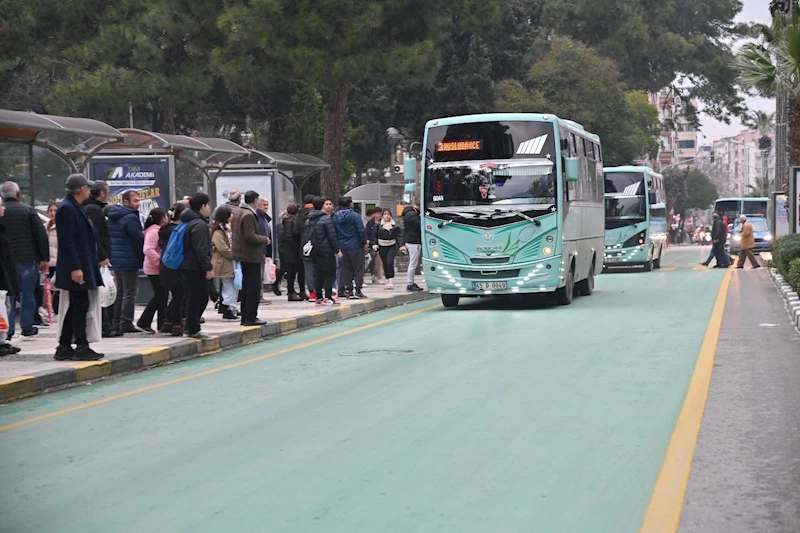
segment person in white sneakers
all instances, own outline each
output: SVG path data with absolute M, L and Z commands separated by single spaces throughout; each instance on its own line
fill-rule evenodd
M 395 272 L 394 265 L 398 249 L 404 253 L 406 252 L 406 248 L 403 244 L 401 231 L 394 220 L 390 210 L 384 208 L 381 219 L 376 231 L 377 244 L 373 245 L 373 250 L 379 253 L 382 263 L 386 281 L 385 286 L 385 290 L 393 290 L 393 280 Z

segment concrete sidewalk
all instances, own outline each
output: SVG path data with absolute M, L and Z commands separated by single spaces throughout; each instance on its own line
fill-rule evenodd
M 706 406 L 685 498 L 685 503 L 679 529 L 680 533 L 705 533 L 800 532 L 800 462 L 797 455 L 800 438 L 800 337 L 793 321 L 788 317 L 782 296 L 776 291 L 767 269 L 752 270 L 748 268 L 734 271 L 729 289 Z
M 92 344 L 92 348 L 106 356 L 103 360 L 90 362 L 54 361 L 53 357 L 57 344 L 57 324 L 39 330 L 39 334 L 29 338 L 21 337 L 12 339 L 12 344 L 21 348 L 21 353 L 0 358 L 0 403 L 119 374 L 127 373 L 202 356 L 243 345 L 261 341 L 298 330 L 348 318 L 369 312 L 432 298 L 430 292 L 409 293 L 397 286 L 391 291 L 385 290 L 383 285 L 366 285 L 363 291 L 369 300 L 341 300 L 338 306 L 322 307 L 309 302 L 288 302 L 286 294 L 277 297 L 271 292 L 264 292 L 269 305 L 263 304 L 259 307 L 259 318 L 268 322 L 263 326 L 242 327 L 238 320 L 223 320 L 211 302 L 206 309 L 202 331 L 212 337 L 202 341 L 165 334 L 133 333 Z M 137 306 L 136 318 L 144 311 L 144 306 Z

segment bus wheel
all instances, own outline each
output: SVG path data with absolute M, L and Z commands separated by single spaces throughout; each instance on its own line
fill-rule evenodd
M 653 260 L 653 268 L 656 269 L 660 269 L 661 267 L 661 254 L 663 254 L 663 250 L 660 250 L 660 254 L 658 258 Z
M 654 264 L 652 257 L 643 265 L 643 269 L 645 272 L 649 272 L 653 270 Z
M 574 262 L 567 275 L 566 283 L 564 287 L 560 288 L 555 291 L 555 298 L 558 305 L 570 305 L 573 299 L 574 291 Z
M 455 295 L 450 295 L 442 294 L 441 297 L 442 303 L 445 308 L 450 308 L 457 307 L 459 302 L 459 296 Z
M 577 284 L 577 288 L 579 292 L 582 296 L 588 296 L 592 294 L 594 289 L 594 283 L 595 285 L 594 277 L 595 263 L 593 259 L 587 278 L 581 281 Z

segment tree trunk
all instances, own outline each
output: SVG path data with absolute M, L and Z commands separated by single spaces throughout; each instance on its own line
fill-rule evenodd
M 788 167 L 800 166 L 800 100 L 792 95 L 790 98 L 789 110 L 788 133 Z
M 343 132 L 349 87 L 349 83 L 341 83 L 332 90 L 325 111 L 325 121 L 323 155 L 323 160 L 331 167 L 322 173 L 320 186 L 322 196 L 335 199 L 341 194 L 340 187 Z

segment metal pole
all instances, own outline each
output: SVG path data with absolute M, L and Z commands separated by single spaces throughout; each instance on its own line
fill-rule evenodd
M 133 115 L 132 102 L 129 101 L 129 120 L 130 128 L 133 129 L 134 127 L 133 119 Z
M 29 190 L 30 200 L 31 206 L 35 207 L 35 199 L 34 176 L 34 157 L 33 144 L 28 142 L 29 183 Z

